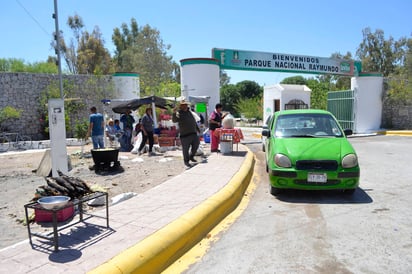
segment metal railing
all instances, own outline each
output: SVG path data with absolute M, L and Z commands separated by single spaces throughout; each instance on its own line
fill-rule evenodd
M 31 137 L 27 135 L 23 135 L 19 133 L 11 132 L 1 132 L 0 135 L 0 152 L 5 152 L 11 150 L 22 150 L 31 149 L 32 147 L 32 141 Z

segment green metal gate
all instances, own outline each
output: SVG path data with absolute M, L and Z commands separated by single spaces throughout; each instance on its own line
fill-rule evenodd
M 354 125 L 355 116 L 354 109 L 355 99 L 355 95 L 353 90 L 345 90 L 343 91 L 329 91 L 327 94 L 327 109 L 336 117 L 340 124 L 343 129 L 350 129 L 355 130 Z

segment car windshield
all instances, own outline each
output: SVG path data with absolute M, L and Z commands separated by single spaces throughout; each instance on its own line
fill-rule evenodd
M 330 115 L 326 114 L 308 113 L 303 114 L 289 114 L 281 115 L 277 118 L 275 126 L 275 136 L 280 137 L 309 137 L 307 138 L 316 137 L 342 137 L 343 134 L 335 119 Z

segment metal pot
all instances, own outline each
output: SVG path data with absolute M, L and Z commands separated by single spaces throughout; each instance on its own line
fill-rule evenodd
M 65 196 L 46 196 L 48 197 L 43 197 L 38 200 L 38 203 L 45 209 L 51 210 L 52 209 L 56 209 L 60 208 L 64 206 L 69 202 L 70 198 L 71 197 Z

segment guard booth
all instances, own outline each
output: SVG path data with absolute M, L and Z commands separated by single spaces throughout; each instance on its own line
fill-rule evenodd
M 306 109 L 310 108 L 310 98 L 311 90 L 305 85 L 275 84 L 277 85 L 265 86 L 263 95 L 264 99 L 263 104 L 264 110 L 264 114 L 263 121 L 266 121 L 268 117 L 277 111 L 291 109 Z

